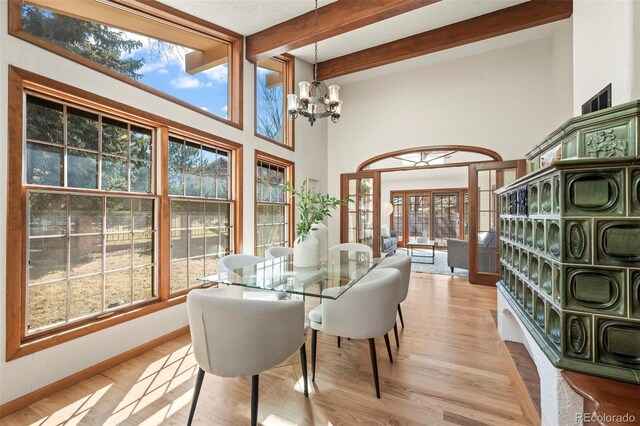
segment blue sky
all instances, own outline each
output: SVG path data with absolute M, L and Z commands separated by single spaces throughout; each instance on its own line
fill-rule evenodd
M 226 63 L 201 72 L 195 75 L 190 75 L 184 71 L 184 56 L 190 49 L 177 47 L 161 54 L 157 54 L 156 40 L 143 36 L 127 32 L 127 37 L 141 42 L 143 47 L 129 54 L 122 56 L 127 58 L 144 59 L 146 64 L 137 72 L 143 75 L 139 81 L 198 107 L 225 118 L 227 117 L 228 89 L 228 67 Z

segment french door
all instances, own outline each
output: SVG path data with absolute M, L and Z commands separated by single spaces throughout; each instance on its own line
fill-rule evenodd
M 341 199 L 350 198 L 349 202 L 341 207 L 341 242 L 355 242 L 365 244 L 371 247 L 375 253 L 380 253 L 380 172 L 367 171 L 341 175 Z
M 515 160 L 510 161 L 469 164 L 469 282 L 476 284 L 494 285 L 500 279 L 499 270 L 499 241 L 498 198 L 495 194 L 495 190 L 511 183 L 526 173 L 526 160 Z

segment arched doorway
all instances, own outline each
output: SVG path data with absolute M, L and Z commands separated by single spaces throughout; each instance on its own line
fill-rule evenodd
M 470 282 L 493 284 L 498 280 L 499 259 L 497 242 L 489 248 L 491 261 L 487 262 L 478 260 L 479 252 L 485 261 L 488 253 L 479 249 L 483 242 L 478 240 L 478 233 L 497 234 L 497 199 L 493 193 L 498 188 L 523 175 L 525 171 L 524 160 L 504 162 L 501 156 L 496 152 L 482 147 L 457 145 L 432 145 L 392 151 L 377 155 L 361 163 L 355 173 L 341 174 L 341 197 L 349 197 L 353 201 L 341 208 L 341 242 L 360 242 L 371 246 L 376 253 L 383 249 L 380 236 L 381 210 L 381 183 L 383 174 L 419 170 L 425 171 L 439 169 L 464 170 L 468 178 L 462 186 L 440 191 L 405 192 L 399 195 L 409 198 L 389 197 L 395 213 L 406 221 L 408 217 L 409 206 L 415 207 L 418 199 L 423 203 L 428 203 L 427 209 L 441 208 L 443 199 L 455 208 L 448 210 L 441 222 L 454 229 L 455 238 L 468 239 L 468 259 Z M 435 230 L 433 219 L 425 224 L 428 228 L 427 235 L 445 237 L 441 229 Z M 405 239 L 415 239 L 418 231 L 416 224 L 406 233 Z M 491 178 L 485 186 L 485 175 Z M 457 226 L 451 226 L 451 220 L 457 221 Z

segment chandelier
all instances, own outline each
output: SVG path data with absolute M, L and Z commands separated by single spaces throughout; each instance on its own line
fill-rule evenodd
M 291 118 L 295 119 L 299 116 L 307 117 L 312 127 L 317 119 L 322 118 L 331 117 L 332 122 L 337 123 L 340 117 L 342 102 L 339 98 L 339 85 L 334 85 L 326 86 L 325 82 L 318 81 L 317 77 L 318 47 L 317 33 L 318 31 L 318 0 L 315 1 L 315 29 L 314 33 L 315 55 L 315 60 L 313 68 L 313 80 L 311 83 L 304 81 L 299 82 L 299 96 L 295 94 L 287 94 L 287 109 Z

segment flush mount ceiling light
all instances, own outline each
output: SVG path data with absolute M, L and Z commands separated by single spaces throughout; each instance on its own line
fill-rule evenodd
M 299 116 L 307 117 L 312 127 L 317 119 L 322 118 L 331 117 L 332 122 L 337 123 L 340 117 L 342 102 L 339 98 L 339 91 L 340 87 L 337 85 L 331 85 L 327 88 L 326 84 L 317 80 L 318 46 L 317 34 L 318 32 L 318 0 L 315 1 L 315 29 L 314 34 L 315 56 L 315 60 L 313 68 L 313 82 L 300 81 L 299 86 L 299 96 L 295 94 L 287 94 L 287 109 L 290 116 L 295 119 Z

